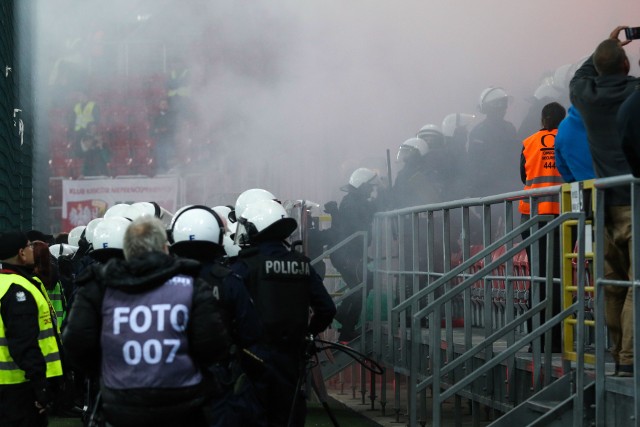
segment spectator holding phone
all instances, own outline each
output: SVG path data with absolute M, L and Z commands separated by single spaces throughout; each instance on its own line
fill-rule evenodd
M 621 105 L 632 93 L 640 82 L 640 79 L 628 76 L 630 64 L 623 47 L 632 41 L 619 41 L 619 34 L 627 26 L 618 26 L 612 32 L 609 38 L 601 42 L 593 53 L 576 72 L 570 84 L 571 101 L 581 114 L 587 131 L 587 136 L 597 178 L 628 174 L 632 171 L 622 150 L 622 139 L 617 127 L 616 116 Z M 607 279 L 629 280 L 631 260 L 630 256 L 631 230 L 630 186 L 613 187 L 606 191 L 605 199 L 604 274 Z M 633 377 L 633 301 L 631 288 L 615 286 L 605 286 L 605 303 L 606 321 L 612 340 L 611 352 L 616 365 L 616 376 Z
M 640 84 L 636 89 L 626 100 L 620 107 L 617 118 L 619 131 L 622 139 L 622 148 L 634 176 L 640 178 L 640 120 L 637 119 L 640 117 Z M 640 27 L 637 32 L 640 39 Z

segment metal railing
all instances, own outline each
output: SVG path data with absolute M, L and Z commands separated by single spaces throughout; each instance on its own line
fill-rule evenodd
M 514 202 L 527 198 L 531 201 L 538 198 L 558 195 L 560 186 L 411 208 L 377 214 L 374 226 L 374 291 L 376 296 L 386 294 L 389 305 L 390 332 L 383 350 L 382 323 L 374 312 L 374 349 L 387 364 L 394 367 L 395 375 L 408 377 L 409 425 L 418 425 L 418 409 L 421 421 L 427 418 L 426 391 L 429 387 L 432 392 L 431 420 L 436 427 L 442 420 L 442 402 L 456 395 L 456 407 L 461 405 L 460 396 L 470 397 L 476 411 L 481 402 L 505 412 L 518 401 L 514 393 L 500 406 L 492 397 L 493 389 L 503 387 L 506 395 L 514 380 L 515 354 L 532 341 L 532 360 L 533 390 L 539 390 L 552 380 L 551 344 L 542 353 L 540 337 L 545 334 L 546 342 L 550 344 L 552 327 L 581 311 L 583 301 L 578 301 L 560 314 L 552 316 L 552 285 L 560 283 L 550 275 L 539 277 L 538 243 L 542 237 L 547 237 L 547 271 L 552 271 L 552 260 L 554 256 L 553 233 L 566 221 L 584 221 L 583 213 L 567 213 L 556 218 L 536 215 L 524 223 L 513 227 Z M 516 310 L 514 283 L 523 279 L 533 282 L 529 310 Z M 513 273 L 513 257 L 530 244 L 532 257 L 530 277 L 517 276 Z M 461 264 L 452 266 L 452 227 L 452 217 L 459 216 Z M 454 317 L 461 314 L 463 319 L 461 352 L 455 352 Z M 499 385 L 493 369 L 502 363 L 506 365 L 505 373 L 508 377 Z M 473 234 L 482 235 L 482 249 L 471 255 Z M 484 365 L 473 369 L 472 359 L 480 354 L 484 359 Z M 479 322 L 472 316 L 472 300 L 481 310 Z M 500 338 L 507 342 L 503 351 L 496 351 L 493 346 Z M 520 332 L 529 318 L 534 326 L 525 335 Z M 546 299 L 540 299 L 540 285 L 546 286 Z M 530 236 L 516 244 L 525 230 L 530 230 Z M 474 222 L 470 218 L 478 208 L 481 213 Z M 477 326 L 483 336 L 480 342 L 473 342 L 478 333 Z M 428 319 L 428 338 L 425 331 L 423 319 Z M 499 224 L 494 234 L 492 219 Z M 396 395 L 396 411 L 400 403 Z
M 607 414 L 607 406 L 605 398 L 606 387 L 605 366 L 606 338 L 605 317 L 605 304 L 597 303 L 605 299 L 604 286 L 620 286 L 630 288 L 633 292 L 633 349 L 634 355 L 640 353 L 640 298 L 636 289 L 640 284 L 640 181 L 629 175 L 615 177 L 596 180 L 594 184 L 596 191 L 595 227 L 596 232 L 595 253 L 595 287 L 596 291 L 595 318 L 596 328 L 595 332 L 596 352 L 595 356 L 596 362 L 596 426 L 605 425 L 607 421 L 613 418 L 615 414 Z M 605 259 L 605 227 L 606 221 L 605 190 L 615 187 L 630 185 L 631 196 L 631 229 L 630 256 L 630 280 L 612 280 L 605 277 L 604 265 Z M 632 379 L 624 380 L 633 382 L 633 415 L 626 425 L 640 426 L 640 401 L 637 396 L 640 385 L 640 360 L 634 357 L 633 369 L 635 374 Z
M 435 427 L 442 424 L 442 402 L 453 397 L 457 415 L 462 412 L 462 397 L 470 400 L 473 414 L 480 414 L 480 404 L 505 413 L 529 396 L 517 394 L 516 357 L 530 343 L 531 394 L 541 389 L 561 373 L 572 373 L 573 423 L 582 426 L 586 384 L 585 367 L 595 368 L 596 390 L 596 425 L 604 425 L 612 414 L 606 415 L 605 393 L 606 389 L 605 370 L 606 334 L 603 285 L 634 287 L 640 282 L 640 240 L 637 233 L 640 215 L 640 180 L 624 176 L 593 181 L 596 194 L 593 215 L 595 245 L 590 245 L 591 235 L 584 232 L 592 214 L 586 209 L 566 210 L 557 217 L 536 215 L 534 202 L 531 218 L 514 226 L 515 203 L 524 198 L 532 202 L 541 197 L 562 195 L 560 186 L 402 209 L 376 214 L 369 253 L 373 261 L 373 319 L 368 325 L 372 333 L 365 336 L 363 327 L 360 349 L 372 349 L 372 357 L 393 369 L 395 380 L 394 410 L 397 422 L 403 409 L 408 411 L 409 425 L 414 426 L 429 419 Z M 631 281 L 604 279 L 604 189 L 620 185 L 630 185 L 632 194 L 632 226 Z M 573 346 L 564 353 L 560 370 L 553 366 L 550 345 L 542 349 L 542 342 L 551 343 L 552 328 L 562 322 L 571 327 Z M 541 278 L 540 240 L 546 237 L 546 271 L 552 272 L 554 258 L 571 257 L 576 259 L 575 279 L 570 285 L 550 273 Z M 584 267 L 587 255 L 594 258 L 595 322 L 585 321 L 585 290 L 590 288 Z M 571 226 L 577 243 L 570 254 L 554 252 L 554 234 L 558 229 L 565 233 Z M 566 286 L 562 295 L 575 294 L 573 301 L 566 301 L 561 313 L 552 313 L 553 286 Z M 640 351 L 638 334 L 640 297 L 634 291 L 634 352 Z M 592 328 L 595 339 L 595 358 L 586 352 L 587 328 Z M 523 248 L 530 246 L 529 272 L 518 268 Z M 640 425 L 640 402 L 633 394 L 634 425 Z M 400 383 L 407 381 L 406 400 L 401 399 Z M 363 324 L 367 286 L 359 287 L 363 300 Z M 635 391 L 640 385 L 637 375 L 631 380 Z M 640 362 L 634 359 L 634 372 L 640 372 Z M 386 384 L 383 380 L 381 394 L 386 401 Z M 428 388 L 431 392 L 431 407 L 429 412 L 427 397 Z M 540 290 L 544 285 L 547 297 L 541 299 Z M 384 314 L 382 301 L 385 296 L 388 303 Z M 526 229 L 531 233 L 524 239 L 520 236 Z

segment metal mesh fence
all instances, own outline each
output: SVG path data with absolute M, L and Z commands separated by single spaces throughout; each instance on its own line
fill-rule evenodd
M 29 77 L 29 40 L 25 39 L 18 45 L 18 32 L 16 6 L 18 0 L 5 0 L 0 3 L 0 166 L 0 230 L 11 229 L 30 230 L 32 222 L 32 162 L 33 142 L 30 137 L 32 128 L 31 100 Z

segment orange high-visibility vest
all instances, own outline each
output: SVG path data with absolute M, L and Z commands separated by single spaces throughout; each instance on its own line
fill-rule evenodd
M 557 129 L 552 130 L 542 130 L 530 136 L 523 141 L 523 152 L 525 159 L 526 183 L 524 187 L 525 190 L 540 188 L 558 185 L 564 182 L 555 165 L 555 155 L 554 146 Z M 534 201 L 537 205 L 537 214 L 560 214 L 560 208 L 558 196 L 543 196 L 534 198 Z M 519 211 L 523 214 L 530 214 L 531 211 L 528 199 L 526 200 L 521 200 L 519 204 Z

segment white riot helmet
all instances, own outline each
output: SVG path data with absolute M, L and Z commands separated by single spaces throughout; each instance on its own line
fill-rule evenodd
M 549 99 L 556 100 L 562 98 L 562 92 L 552 83 L 547 80 L 544 81 L 536 90 L 533 97 L 539 101 L 545 99 Z
M 218 215 L 209 207 L 202 205 L 190 205 L 182 208 L 175 214 L 172 220 L 169 232 L 169 240 L 172 245 L 177 243 L 194 241 L 209 242 L 222 246 L 225 230 L 223 222 Z
M 138 218 L 144 216 L 149 216 L 157 218 L 161 218 L 161 212 L 160 208 L 156 203 L 146 202 L 137 202 L 130 205 L 126 215 L 125 216 L 133 221 Z
M 135 202 L 129 206 L 129 209 L 124 216 L 132 220 L 132 221 L 141 216 L 151 216 L 160 219 L 166 228 L 170 225 L 173 215 L 155 202 Z
M 453 137 L 455 130 L 459 127 L 466 127 L 470 125 L 476 117 L 474 114 L 462 113 L 453 113 L 448 115 L 443 119 L 442 126 L 442 132 L 444 136 L 449 137 Z
M 244 211 L 238 218 L 239 227 L 236 236 L 236 242 L 243 244 L 268 240 L 283 240 L 290 236 L 297 227 L 296 221 L 288 216 L 286 211 L 282 205 L 276 201 L 272 200 L 262 200 L 251 204 Z
M 114 217 L 106 218 L 97 225 L 93 231 L 92 243 L 94 248 L 94 252 L 106 249 L 115 249 L 122 250 L 123 248 L 124 236 L 127 228 L 131 222 L 129 219 L 122 217 Z
M 68 237 L 68 241 L 69 245 L 77 247 L 79 246 L 79 242 L 86 228 L 86 226 L 82 225 L 83 226 L 78 226 L 74 228 L 69 232 Z
M 105 219 L 111 217 L 127 217 L 127 215 L 130 211 L 130 204 L 118 203 L 108 208 L 103 216 Z
M 365 184 L 374 184 L 377 177 L 378 176 L 376 172 L 370 169 L 366 168 L 357 168 L 351 175 L 349 179 L 349 185 L 356 189 L 358 189 Z
M 405 162 L 412 158 L 421 157 L 427 154 L 429 150 L 429 147 L 426 141 L 421 138 L 415 137 L 406 140 L 399 148 L 397 156 L 397 161 Z
M 237 223 L 229 221 L 228 218 L 229 215 L 232 210 L 229 206 L 219 205 L 221 206 L 216 206 L 212 208 L 224 223 L 226 231 L 230 233 L 235 233 L 237 225 Z
M 432 143 L 437 144 L 444 144 L 444 136 L 439 126 L 434 124 L 427 124 L 420 129 L 417 134 L 417 137 L 427 142 L 427 144 L 432 145 Z
M 266 190 L 262 189 L 255 188 L 247 190 L 240 194 L 236 201 L 234 210 L 228 214 L 228 218 L 231 222 L 235 222 L 238 217 L 239 217 L 249 204 L 262 200 L 277 200 L 275 196 L 270 192 Z
M 92 244 L 93 242 L 93 237 L 94 231 L 98 224 L 99 224 L 105 219 L 101 218 L 96 218 L 92 220 L 87 224 L 84 234 L 86 239 L 88 243 Z
M 573 64 L 564 64 L 556 69 L 553 76 L 553 86 L 562 91 L 567 91 L 569 88 L 569 83 L 572 78 L 575 71 Z
M 499 87 L 489 87 L 482 91 L 479 99 L 478 106 L 480 113 L 486 114 L 492 111 L 498 111 L 507 108 L 509 99 L 508 95 L 504 89 Z
M 67 244 L 55 244 L 50 246 L 49 247 L 49 251 L 51 255 L 57 259 L 60 256 L 72 256 L 78 250 L 78 246 L 74 246 Z
M 225 252 L 228 257 L 236 257 L 241 249 L 241 247 L 234 242 L 230 235 L 226 234 L 225 234 L 223 238 L 223 244 Z

